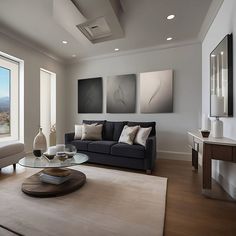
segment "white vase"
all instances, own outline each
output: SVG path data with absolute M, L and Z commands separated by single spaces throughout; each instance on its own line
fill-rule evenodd
M 56 144 L 56 125 L 53 125 L 50 130 L 49 139 L 49 145 L 51 146 L 55 146 Z
M 34 139 L 33 146 L 33 150 L 42 150 L 40 151 L 45 152 L 47 149 L 47 145 L 46 138 L 42 131 L 42 128 L 39 128 L 39 132 Z

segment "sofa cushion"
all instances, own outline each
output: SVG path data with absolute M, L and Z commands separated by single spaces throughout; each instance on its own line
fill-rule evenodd
M 128 157 L 137 158 L 141 159 L 145 157 L 145 148 L 143 146 L 139 145 L 132 145 L 121 143 L 117 143 L 111 147 L 111 153 L 112 155 Z
M 151 132 L 149 136 L 153 136 L 156 135 L 156 122 L 128 122 L 127 125 L 130 126 L 139 126 L 143 128 L 152 127 L 152 128 Z
M 94 124 L 96 123 L 97 124 L 102 124 L 103 126 L 103 128 L 106 122 L 106 120 L 83 120 L 83 123 L 86 124 L 91 124 L 89 125 Z M 104 129 L 102 129 L 102 139 L 104 139 Z
M 92 152 L 101 153 L 110 154 L 111 150 L 111 147 L 118 142 L 113 141 L 94 141 L 88 144 L 88 151 Z
M 82 125 L 79 125 L 75 124 L 75 132 L 74 139 L 81 139 L 82 135 Z
M 132 145 L 136 135 L 139 129 L 139 126 L 134 126 L 130 127 L 126 125 L 125 125 L 121 134 L 118 142 L 122 143 L 126 143 L 130 145 Z
M 10 143 L 12 144 L 0 145 L 0 158 L 4 158 L 8 156 L 14 155 L 20 153 L 24 151 L 24 144 L 20 143 Z
M 136 135 L 134 142 L 135 144 L 139 144 L 145 147 L 146 145 L 146 141 L 148 138 L 152 129 L 152 127 L 144 128 L 143 128 L 139 126 L 139 129 Z
M 93 141 L 83 140 L 74 140 L 70 143 L 73 145 L 77 148 L 77 151 L 87 151 L 88 149 L 88 144 Z
M 93 125 L 95 124 L 88 125 L 90 124 L 83 124 L 82 127 L 82 138 L 80 139 L 85 140 L 102 140 L 102 133 L 103 125 L 101 124 Z
M 106 121 L 103 127 L 104 140 L 113 140 L 114 124 L 114 122 L 108 121 Z
M 128 122 L 123 121 L 125 122 L 113 122 L 114 126 L 113 137 L 113 141 L 118 141 L 120 137 L 122 131 L 124 127 L 127 123 Z
M 93 123 L 99 124 L 103 124 L 103 126 L 106 121 L 104 120 L 83 120 L 83 123 L 86 124 L 95 124 Z

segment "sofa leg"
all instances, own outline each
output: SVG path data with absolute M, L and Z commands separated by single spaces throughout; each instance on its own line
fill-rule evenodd
M 152 171 L 150 170 L 146 170 L 146 174 L 151 175 L 152 173 Z
M 16 170 L 16 163 L 13 164 L 13 169 Z

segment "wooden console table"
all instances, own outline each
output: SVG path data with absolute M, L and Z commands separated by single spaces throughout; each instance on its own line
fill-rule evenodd
M 198 168 L 198 153 L 202 154 L 202 172 L 203 176 L 202 181 L 202 193 L 210 197 L 211 197 L 212 179 L 212 159 L 217 160 L 232 162 L 236 162 L 236 141 L 228 138 L 214 138 L 210 136 L 207 138 L 203 138 L 199 130 L 192 132 L 188 132 L 188 139 L 189 145 L 192 149 L 192 165 L 195 170 L 199 169 Z

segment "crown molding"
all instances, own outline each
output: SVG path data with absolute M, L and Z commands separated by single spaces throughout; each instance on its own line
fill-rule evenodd
M 71 60 L 66 64 L 69 65 L 87 61 L 96 60 L 108 59 L 110 58 L 123 56 L 139 54 L 146 53 L 153 51 L 158 51 L 165 50 L 173 48 L 181 47 L 196 44 L 200 44 L 201 42 L 197 39 L 191 39 L 193 40 L 189 40 L 173 43 L 171 43 L 159 45 L 153 47 L 149 47 L 132 50 L 129 50 L 121 52 L 122 51 L 107 54 L 96 56 L 87 57 L 79 58 L 72 60 Z
M 201 42 L 205 39 L 206 35 L 208 32 L 216 16 L 224 1 L 225 0 L 213 0 L 209 8 L 206 16 L 203 22 L 202 26 L 198 35 L 198 37 Z
M 17 33 L 12 31 L 13 30 L 8 29 L 2 25 L 0 25 L 0 33 L 4 34 L 5 36 L 14 40 L 38 52 L 62 64 L 65 64 L 65 60 L 53 54 L 48 52 L 41 46 L 36 43 L 34 43 Z

